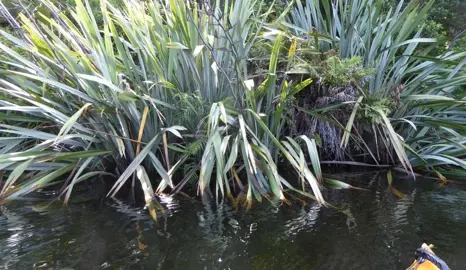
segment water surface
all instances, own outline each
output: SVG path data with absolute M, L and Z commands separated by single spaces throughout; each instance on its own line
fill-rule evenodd
M 235 210 L 228 204 L 215 204 L 210 201 L 164 198 L 163 203 L 168 209 L 164 214 L 160 213 L 158 222 L 153 221 L 144 209 L 130 206 L 118 200 L 95 200 L 72 204 L 66 208 L 58 204 L 42 210 L 38 201 L 22 201 L 0 206 L 0 269 L 230 269 L 405 269 L 412 262 L 414 250 L 423 242 L 434 243 L 436 252 L 454 269 L 466 269 L 466 189 L 450 184 L 442 187 L 434 181 L 424 180 L 395 179 L 393 185 L 397 192 L 388 186 L 384 172 L 371 172 L 347 175 L 339 178 L 356 186 L 365 187 L 369 191 L 346 190 L 328 191 L 324 194 L 330 202 L 351 214 L 347 216 L 336 210 L 322 207 L 309 200 L 304 205 L 296 201 L 290 206 L 270 203 L 254 204 L 250 211 Z

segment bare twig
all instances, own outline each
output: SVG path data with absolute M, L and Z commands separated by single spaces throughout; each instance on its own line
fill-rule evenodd
M 466 34 L 466 29 L 463 30 L 454 36 L 448 48 L 448 51 L 452 50 L 454 47 L 458 39 L 462 37 L 462 36 Z

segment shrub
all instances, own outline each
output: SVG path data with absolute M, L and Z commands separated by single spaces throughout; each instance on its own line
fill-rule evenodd
M 341 139 L 341 146 L 346 147 L 351 140 L 373 158 L 374 162 L 379 162 L 380 158 L 379 150 L 388 149 L 389 158 L 395 163 L 394 155 L 406 170 L 411 170 L 412 162 L 419 169 L 425 169 L 436 172 L 433 167 L 442 165 L 464 167 L 462 158 L 464 156 L 460 146 L 465 138 L 462 117 L 464 95 L 458 94 L 465 84 L 464 69 L 464 52 L 454 53 L 449 52 L 432 58 L 433 49 L 438 48 L 436 40 L 429 37 L 433 27 L 439 27 L 430 23 L 425 24 L 433 0 L 426 3 L 416 0 L 408 2 L 400 1 L 388 8 L 382 1 L 373 0 L 355 1 L 341 1 L 297 0 L 290 13 L 290 23 L 284 23 L 291 31 L 299 36 L 307 36 L 314 44 L 314 48 L 322 54 L 333 50 L 342 60 L 360 57 L 364 68 L 373 69 L 374 73 L 365 85 L 359 85 L 352 112 L 347 118 L 345 129 L 338 122 L 332 126 L 343 129 L 344 133 Z M 332 120 L 341 120 L 340 114 L 326 110 L 325 119 L 327 127 Z M 322 107 L 309 112 L 313 119 L 322 119 Z M 361 134 L 371 133 L 370 140 L 365 140 Z M 445 148 L 441 150 L 437 142 L 440 138 Z M 426 27 L 428 31 L 423 35 L 430 38 L 421 38 Z M 335 78 L 345 78 L 340 73 Z M 416 138 L 426 138 L 421 143 Z M 327 128 L 320 133 L 329 133 Z M 442 140 L 452 140 L 450 144 Z M 331 106 L 340 108 L 337 103 Z M 375 149 L 369 144 L 376 144 Z M 452 151 L 442 152 L 448 148 Z M 336 85 L 342 82 L 335 80 Z M 343 99 L 338 104 L 343 105 Z M 438 105 L 433 107 L 432 102 Z
M 9 114 L 8 122 L 1 124 L 1 142 L 0 169 L 12 171 L 2 191 L 3 199 L 13 199 L 45 186 L 62 184 L 66 202 L 75 184 L 98 175 L 110 175 L 117 178 L 109 195 L 114 196 L 130 178 L 133 188 L 138 178 L 149 204 L 154 198 L 153 184 L 157 185 L 155 192 L 178 193 L 196 174 L 198 191 L 202 194 L 214 187 L 217 198 L 230 197 L 237 193 L 246 194 L 246 203 L 273 195 L 285 200 L 283 191 L 285 187 L 324 202 L 319 188 L 322 180 L 315 143 L 303 135 L 294 139 L 287 137 L 285 125 L 288 115 L 288 100 L 311 82 L 308 80 L 295 85 L 277 77 L 277 64 L 283 37 L 279 34 L 273 37 L 268 73 L 260 86 L 254 87 L 247 69 L 250 48 L 259 38 L 257 34 L 262 24 L 253 8 L 253 1 L 237 1 L 228 6 L 205 6 L 199 11 L 195 3 L 180 0 L 143 2 L 124 0 L 125 8 L 120 9 L 102 0 L 102 28 L 91 11 L 92 7 L 77 0 L 76 9 L 68 10 L 71 17 L 60 11 L 53 1 L 45 0 L 40 2 L 52 16 L 37 14 L 33 17 L 19 15 L 28 42 L 1 31 L 3 36 L 30 54 L 31 58 L 23 57 L 3 44 L 1 60 L 7 65 L 1 69 L 0 91 L 12 98 L 8 101 L 1 101 L 0 110 Z M 282 177 L 277 168 L 277 162 L 285 162 L 297 173 L 302 184 L 302 190 L 296 189 Z M 307 165 L 305 150 L 311 158 L 315 177 Z M 25 170 L 31 171 L 31 178 L 18 180 Z M 312 189 L 313 196 L 306 191 L 305 184 Z M 69 176 L 66 181 L 61 180 L 64 174 Z M 302 140 L 304 149 L 296 141 Z

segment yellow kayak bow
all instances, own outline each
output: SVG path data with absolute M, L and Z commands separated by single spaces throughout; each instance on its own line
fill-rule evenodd
M 415 255 L 415 259 L 413 263 L 407 270 L 450 270 L 446 263 L 436 255 L 432 250 L 433 245 L 428 245 L 423 243 L 421 247 L 416 251 Z

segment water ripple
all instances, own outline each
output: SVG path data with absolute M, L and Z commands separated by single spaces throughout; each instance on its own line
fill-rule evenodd
M 362 186 L 362 179 L 370 179 L 369 192 L 349 190 L 328 191 L 326 195 L 333 204 L 346 211 L 347 215 L 333 209 L 319 206 L 311 201 L 304 207 L 296 203 L 291 206 L 282 206 L 267 203 L 255 204 L 251 210 L 236 209 L 225 203 L 216 203 L 212 200 L 191 200 L 162 196 L 158 197 L 162 208 L 157 211 L 158 218 L 155 222 L 142 206 L 133 206 L 120 200 L 94 201 L 72 205 L 67 208 L 60 205 L 46 208 L 25 202 L 0 205 L 0 268 L 91 269 L 119 269 L 123 268 L 164 269 L 406 269 L 412 258 L 413 251 L 424 241 L 435 244 L 439 254 L 455 269 L 461 269 L 466 263 L 466 204 L 464 200 L 466 193 L 463 189 L 449 186 L 440 190 L 426 181 L 413 183 L 393 181 L 397 189 L 407 195 L 402 198 L 395 196 L 381 177 L 377 183 L 373 175 L 365 177 L 359 176 L 356 185 Z

